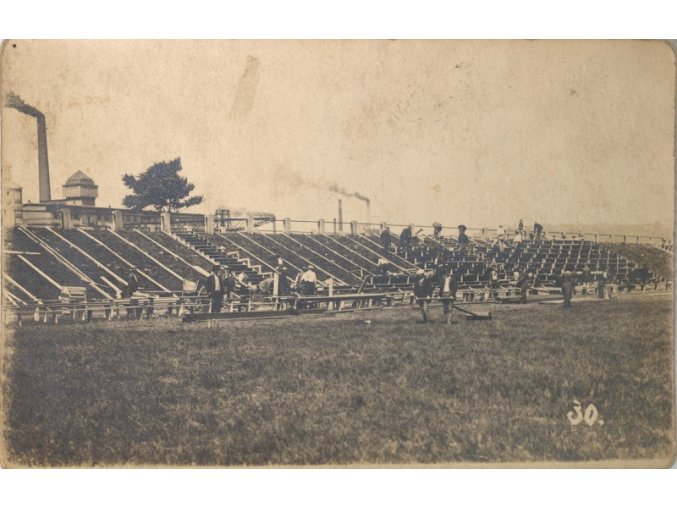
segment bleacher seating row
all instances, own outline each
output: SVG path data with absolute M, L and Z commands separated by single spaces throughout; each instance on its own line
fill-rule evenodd
M 483 239 L 462 247 L 454 238 L 419 237 L 406 248 L 402 247 L 397 236 L 393 235 L 391 248 L 387 251 L 374 233 L 364 235 L 253 233 L 234 232 L 210 235 L 183 231 L 172 235 L 158 231 L 127 230 L 116 232 L 106 229 L 82 228 L 67 230 L 48 227 L 17 227 L 6 232 L 5 284 L 8 304 L 40 300 L 56 300 L 65 287 L 84 287 L 88 299 L 119 298 L 125 287 L 130 268 L 135 267 L 139 270 L 139 290 L 149 293 L 178 294 L 186 290 L 187 283 L 204 279 L 212 266 L 218 264 L 226 266 L 235 274 L 244 274 L 252 287 L 280 266 L 286 266 L 286 275 L 291 283 L 310 265 L 314 266 L 321 283 L 333 278 L 334 289 L 339 292 L 411 289 L 418 269 L 452 268 L 461 288 L 483 287 L 489 283 L 492 269 L 497 271 L 500 284 L 510 284 L 515 271 L 533 271 L 537 285 L 550 286 L 555 284 L 562 270 L 581 271 L 586 267 L 593 272 L 607 271 L 611 282 L 621 283 L 639 275 L 651 277 L 645 268 L 601 244 L 580 240 L 548 240 L 518 244 L 501 244 Z

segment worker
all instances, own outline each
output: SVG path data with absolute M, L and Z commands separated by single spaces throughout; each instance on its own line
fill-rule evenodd
M 561 276 L 560 285 L 562 293 L 564 300 L 564 307 L 567 308 L 571 307 L 571 300 L 574 292 L 575 284 L 575 279 L 572 272 L 568 271 L 564 271 Z
M 421 269 L 417 271 L 419 278 L 414 285 L 414 294 L 417 299 L 418 304 L 422 314 L 423 319 L 422 323 L 428 323 L 427 313 L 429 304 L 433 291 L 432 274 L 434 273 L 430 270 L 423 270 Z
M 297 287 L 301 295 L 315 295 L 317 291 L 317 276 L 314 269 L 313 265 L 308 265 L 305 270 L 300 276 L 298 286 Z
M 462 224 L 458 226 L 458 239 L 457 239 L 460 251 L 463 252 L 466 250 L 469 244 L 469 238 L 466 233 L 467 227 Z
M 392 239 L 390 231 L 388 226 L 385 226 L 382 231 L 380 235 L 380 239 L 383 247 L 386 253 L 389 253 L 390 251 Z
M 529 288 L 533 285 L 533 273 L 524 271 L 518 278 L 516 282 L 516 286 L 520 288 L 520 304 L 527 304 L 527 297 Z
M 220 274 L 221 270 L 221 266 L 217 265 L 213 265 L 211 273 L 207 279 L 206 288 L 211 300 L 210 309 L 210 313 L 220 313 L 224 295 L 223 290 L 223 282 Z
M 446 274 L 442 278 L 440 288 L 440 297 L 443 303 L 445 319 L 447 325 L 455 323 L 452 319 L 453 306 L 456 297 L 457 287 L 457 282 L 454 275 L 453 269 L 450 268 Z
M 409 247 L 411 243 L 412 239 L 413 228 L 411 224 L 410 224 L 402 230 L 399 240 L 399 250 L 400 254 L 404 253 Z

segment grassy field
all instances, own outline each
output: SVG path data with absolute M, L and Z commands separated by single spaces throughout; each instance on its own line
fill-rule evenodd
M 218 328 L 161 319 L 149 322 L 25 326 L 14 333 L 5 351 L 5 433 L 8 461 L 16 466 L 171 465 L 427 464 L 660 458 L 668 461 L 673 440 L 673 350 L 671 298 L 648 296 L 608 303 L 580 304 L 569 310 L 549 305 L 495 306 L 493 321 L 467 321 L 458 313 L 456 325 L 444 326 L 440 309 L 433 309 L 433 324 L 417 324 L 418 315 L 414 309 L 354 313 L 337 316 L 311 316 L 254 322 L 222 322 Z M 598 421 L 572 426 L 566 416 L 575 401 L 598 408 Z

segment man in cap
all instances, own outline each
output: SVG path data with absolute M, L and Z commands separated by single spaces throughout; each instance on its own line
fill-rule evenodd
M 455 323 L 452 319 L 452 312 L 457 290 L 457 282 L 453 270 L 450 268 L 442 277 L 440 285 L 440 297 L 443 303 L 445 319 L 447 325 Z
M 279 276 L 278 281 L 278 296 L 288 296 L 291 292 L 288 275 L 288 268 L 285 266 L 281 266 L 276 270 Z
M 432 279 L 433 271 L 420 269 L 416 272 L 419 278 L 414 285 L 414 293 L 421 311 L 423 318 L 423 323 L 428 323 L 427 314 L 428 307 L 433 291 L 433 286 Z
M 221 270 L 221 266 L 215 265 L 211 268 L 211 272 L 207 279 L 206 290 L 210 297 L 211 303 L 210 305 L 211 313 L 220 313 L 224 295 L 223 288 L 223 281 L 220 275 Z
M 126 282 L 127 284 L 123 292 L 123 296 L 129 299 L 129 305 L 127 311 L 127 317 L 132 318 L 141 319 L 142 309 L 139 303 L 138 299 L 134 298 L 134 294 L 139 290 L 138 270 L 135 266 L 131 266 L 129 270 Z

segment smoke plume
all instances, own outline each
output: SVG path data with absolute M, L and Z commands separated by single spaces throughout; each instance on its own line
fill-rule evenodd
M 285 183 L 291 187 L 296 188 L 303 186 L 313 189 L 335 193 L 346 197 L 359 199 L 365 202 L 369 203 L 370 199 L 364 195 L 358 192 L 352 192 L 337 184 L 323 179 L 314 179 L 308 178 L 301 174 L 284 166 L 277 166 L 275 173 L 275 179 Z
M 363 195 L 358 192 L 351 192 L 347 191 L 344 187 L 341 187 L 335 183 L 328 183 L 326 189 L 332 192 L 348 197 L 353 197 L 366 202 L 370 202 L 369 198 Z
M 43 113 L 36 108 L 25 103 L 19 96 L 14 94 L 10 92 L 7 97 L 6 103 L 7 107 L 13 108 L 23 113 L 36 118 L 40 122 L 45 123 L 45 117 Z

